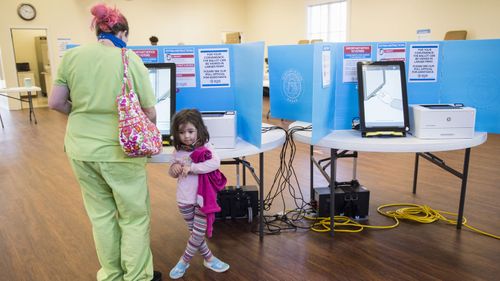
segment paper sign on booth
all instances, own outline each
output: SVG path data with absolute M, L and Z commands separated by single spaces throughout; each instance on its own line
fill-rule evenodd
M 325 88 L 329 86 L 331 82 L 330 80 L 331 72 L 331 51 L 329 46 L 324 46 L 322 52 L 322 87 Z
M 370 45 L 364 46 L 344 46 L 343 67 L 343 83 L 357 82 L 357 62 L 362 61 L 372 61 L 371 51 L 372 49 Z
M 164 49 L 164 61 L 167 63 L 176 63 L 176 84 L 177 88 L 183 88 L 196 87 L 196 80 L 195 57 L 195 53 L 194 48 L 177 48 L 173 49 Z
M 158 61 L 158 50 L 154 49 L 133 49 L 134 53 L 135 53 L 141 58 L 144 63 L 157 63 Z
M 406 57 L 406 43 L 402 42 L 398 43 L 378 43 L 377 46 L 377 61 L 405 61 Z
M 198 49 L 199 59 L 199 66 L 200 72 L 201 88 L 223 88 L 231 86 L 230 81 L 230 71 L 229 48 L 221 48 L 219 49 Z
M 408 82 L 437 82 L 438 55 L 439 53 L 439 44 L 426 44 L 424 45 L 410 45 L 410 51 L 408 77 Z

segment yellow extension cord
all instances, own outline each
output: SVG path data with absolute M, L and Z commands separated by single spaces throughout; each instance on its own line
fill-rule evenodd
M 404 219 L 424 223 L 432 223 L 441 220 L 449 224 L 456 225 L 457 221 L 443 215 L 443 214 L 457 217 L 457 214 L 444 211 L 435 210 L 426 205 L 420 205 L 409 203 L 397 203 L 393 204 L 387 204 L 379 206 L 377 210 L 380 214 L 394 219 L 395 221 L 394 225 L 384 226 L 374 226 L 361 224 L 345 216 L 334 216 L 334 232 L 361 232 L 364 228 L 383 229 L 389 229 L 397 227 L 399 224 L 399 219 Z M 324 218 L 305 217 L 308 219 L 320 221 L 314 223 L 310 230 L 317 232 L 327 232 L 331 230 L 329 217 Z M 463 217 L 462 225 L 477 233 L 491 237 L 496 239 L 500 239 L 500 236 L 491 234 L 468 225 L 465 217 Z M 390 207 L 402 207 L 395 210 L 383 211 L 381 210 Z

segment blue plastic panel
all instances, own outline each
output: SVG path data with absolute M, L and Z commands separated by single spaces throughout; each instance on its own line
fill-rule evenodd
M 443 41 L 411 42 L 397 42 L 395 46 L 405 46 L 405 59 L 408 95 L 409 104 L 454 103 L 462 103 L 477 109 L 476 124 L 476 131 L 486 131 L 492 133 L 500 133 L 500 116 L 497 112 L 500 107 L 500 57 L 497 52 L 500 48 L 500 40 L 489 40 Z M 343 82 L 344 46 L 371 46 L 371 60 L 377 60 L 377 42 L 366 42 L 364 43 L 332 43 L 332 66 L 334 66 L 331 90 L 331 95 L 326 95 L 325 90 L 321 86 L 321 61 L 318 57 L 320 52 L 317 48 L 326 44 L 315 45 L 269 46 L 269 61 L 271 92 L 271 111 L 273 116 L 277 117 L 304 121 L 313 123 L 313 144 L 331 129 L 350 129 L 352 118 L 359 116 L 357 82 Z M 425 46 L 438 51 L 437 73 L 435 81 L 429 82 L 420 82 L 409 80 L 408 73 L 410 62 L 410 50 L 417 47 Z M 283 85 L 286 77 L 284 73 L 290 69 L 295 69 L 300 75 L 299 83 L 300 95 L 291 102 Z M 330 105 L 326 111 L 325 104 Z
M 313 77 L 314 45 L 288 45 L 286 46 L 270 46 L 268 50 L 269 73 L 270 85 L 270 97 L 271 115 L 274 117 L 308 122 L 312 122 L 312 101 Z
M 233 88 L 235 92 L 235 106 L 238 116 L 238 134 L 241 138 L 258 147 L 261 146 L 262 110 L 264 55 L 264 42 L 241 44 L 234 46 L 234 83 Z
M 499 112 L 500 104 L 500 57 L 498 54 L 500 50 L 500 40 L 469 40 L 461 41 L 443 41 L 443 64 L 442 68 L 443 78 L 441 89 L 440 103 L 459 103 L 476 108 L 476 131 L 483 131 L 495 133 L 500 133 L 500 116 Z
M 262 92 L 264 51 L 263 43 L 250 43 L 248 44 L 223 45 L 143 46 L 134 46 L 128 47 L 133 50 L 146 62 L 154 63 L 171 62 L 176 62 L 177 68 L 177 77 L 176 110 L 187 108 L 196 108 L 202 111 L 224 111 L 237 110 L 237 120 L 238 136 L 259 148 L 261 144 L 262 110 Z M 202 56 L 208 53 L 220 53 L 229 58 L 229 73 L 230 79 L 224 83 L 212 82 L 202 85 L 202 80 L 200 72 L 200 53 Z

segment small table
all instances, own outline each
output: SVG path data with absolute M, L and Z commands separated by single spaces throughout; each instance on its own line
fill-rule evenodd
M 29 105 L 29 117 L 31 123 L 32 121 L 32 114 L 35 124 L 37 124 L 37 122 L 35 114 L 33 107 L 32 96 L 33 98 L 33 92 L 41 91 L 40 87 L 33 86 L 31 87 L 22 87 L 6 88 L 0 89 L 0 95 L 9 98 L 21 101 L 22 102 L 27 102 Z M 22 93 L 24 92 L 28 93 L 27 94 L 27 99 L 22 98 L 21 96 L 19 97 L 14 97 L 8 94 L 13 93 Z M 3 121 L 2 123 L 2 128 L 3 126 Z
M 470 153 L 471 148 L 483 144 L 487 139 L 487 132 L 475 132 L 474 137 L 470 139 L 420 139 L 410 135 L 403 137 L 362 138 L 359 131 L 351 130 L 336 130 L 319 140 L 315 145 L 331 149 L 330 178 L 330 217 L 334 218 L 334 190 L 336 186 L 336 160 L 341 157 L 345 157 L 345 153 L 339 152 L 339 150 L 348 151 L 353 151 L 355 154 L 349 157 L 357 157 L 357 152 L 361 151 L 366 152 L 411 152 L 416 153 L 414 174 L 413 193 L 416 193 L 416 188 L 418 171 L 419 157 L 423 158 L 456 176 L 462 180 L 458 215 L 457 222 L 457 229 L 461 229 L 462 223 L 468 173 Z M 465 149 L 464 163 L 462 172 L 457 171 L 445 164 L 444 161 L 433 155 L 431 152 L 458 150 Z M 311 144 L 312 131 L 299 131 L 293 135 L 295 140 L 305 143 Z M 311 174 L 311 198 L 313 195 L 313 165 L 318 165 L 313 158 L 313 145 L 310 145 L 311 166 L 310 170 Z M 297 126 L 309 126 L 310 123 L 298 121 L 291 124 L 289 128 Z M 331 236 L 334 232 L 332 218 Z
M 237 163 L 243 163 L 243 168 L 247 167 L 246 162 L 239 159 L 242 157 L 259 154 L 259 177 L 250 169 L 251 172 L 259 186 L 259 201 L 260 205 L 259 216 L 259 232 L 260 240 L 262 240 L 264 235 L 264 156 L 264 152 L 268 151 L 281 146 L 284 144 L 286 136 L 283 130 L 275 129 L 277 130 L 267 130 L 262 132 L 261 139 L 261 147 L 259 148 L 239 138 L 237 139 L 235 148 L 229 149 L 216 149 L 218 155 L 220 159 L 233 159 L 237 160 Z M 162 148 L 163 152 L 160 154 L 149 158 L 148 163 L 169 163 L 172 158 L 174 149 L 172 146 Z M 263 123 L 262 125 L 263 129 L 266 128 L 273 127 L 273 125 Z M 243 174 L 243 184 L 245 184 L 245 174 Z M 227 162 L 227 164 L 235 164 L 235 162 Z

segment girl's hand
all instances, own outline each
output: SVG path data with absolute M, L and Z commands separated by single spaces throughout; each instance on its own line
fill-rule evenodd
M 191 169 L 190 166 L 183 166 L 182 168 L 182 172 L 181 176 L 184 177 L 186 177 L 189 173 Z
M 170 170 L 170 174 L 175 178 L 179 177 L 181 174 L 183 170 L 183 169 L 182 165 L 178 163 L 175 163 L 171 165 Z

